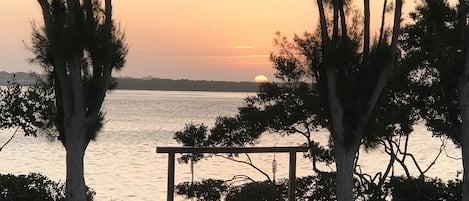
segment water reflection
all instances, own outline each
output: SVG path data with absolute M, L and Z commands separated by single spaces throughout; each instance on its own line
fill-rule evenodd
M 85 175 L 87 184 L 95 189 L 97 193 L 95 198 L 99 201 L 110 200 L 126 200 L 144 201 L 165 200 L 166 190 L 167 154 L 156 154 L 155 146 L 178 146 L 172 138 L 173 133 L 182 129 L 186 123 L 205 123 L 210 126 L 218 115 L 231 115 L 236 113 L 237 108 L 248 93 L 187 92 L 141 91 L 117 90 L 108 95 L 104 108 L 108 120 L 102 132 L 98 135 L 98 139 L 89 145 L 85 158 Z M 4 173 L 25 174 L 32 172 L 40 172 L 55 180 L 65 180 L 65 152 L 60 142 L 49 142 L 45 137 L 31 138 L 18 135 L 0 154 L 0 172 Z M 246 165 L 234 163 L 220 157 L 213 157 L 207 160 L 203 160 L 196 164 L 194 174 L 196 180 L 213 177 L 220 179 L 231 179 L 233 175 L 242 173 L 260 181 L 266 178 Z M 417 127 L 411 139 L 409 151 L 415 154 L 420 163 L 426 167 L 438 152 L 440 140 L 429 138 L 428 132 L 422 127 Z M 378 149 L 368 153 L 362 152 L 360 159 L 361 168 L 366 172 L 371 173 L 383 170 L 388 160 L 387 156 Z M 462 169 L 461 162 L 442 156 L 433 169 L 429 172 L 427 176 L 438 176 L 444 180 L 454 178 L 457 171 Z M 301 136 L 297 135 L 282 137 L 278 135 L 266 134 L 261 137 L 259 146 L 291 146 L 303 144 L 304 140 Z M 251 154 L 253 162 L 271 175 L 272 154 Z M 278 153 L 276 159 L 278 164 L 276 178 L 288 178 L 288 154 Z M 297 176 L 305 176 L 311 174 L 311 163 L 299 153 L 297 157 Z M 190 165 L 176 164 L 176 174 L 175 183 L 191 180 Z M 460 157 L 459 150 L 449 143 L 447 151 L 450 156 Z M 327 142 L 327 133 L 317 134 L 319 141 Z M 4 131 L 0 137 L 0 142 L 6 141 L 9 131 Z M 402 174 L 402 170 L 396 169 L 396 174 Z M 417 173 L 416 168 L 410 168 L 412 172 Z

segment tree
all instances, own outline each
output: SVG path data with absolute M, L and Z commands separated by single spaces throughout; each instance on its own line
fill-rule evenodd
M 466 105 L 469 101 L 469 82 L 467 78 L 469 74 L 469 56 L 467 35 L 469 31 L 467 24 L 467 1 L 459 1 L 459 5 L 453 7 L 446 1 L 439 1 L 425 0 L 411 15 L 414 23 L 405 27 L 403 37 L 403 48 L 405 55 L 403 64 L 410 69 L 413 86 L 422 92 L 416 96 L 416 106 L 419 110 L 421 116 L 434 135 L 450 137 L 454 143 L 462 147 L 463 165 L 463 183 L 462 200 L 469 200 L 469 136 L 469 109 Z
M 459 47 L 463 54 L 462 60 L 461 64 L 463 68 L 462 73 L 459 78 L 459 82 L 458 86 L 459 92 L 459 104 L 461 115 L 461 122 L 462 120 L 461 128 L 462 146 L 463 166 L 464 170 L 463 175 L 463 201 L 469 201 L 469 104 L 468 106 L 469 100 L 469 41 L 467 37 L 469 33 L 469 28 L 467 24 L 468 6 L 468 2 L 465 0 L 459 0 L 458 13 L 458 18 L 460 27 L 459 32 L 459 36 L 461 43 Z
M 124 40 L 124 35 L 116 26 L 112 18 L 112 7 L 111 0 L 105 0 L 104 5 L 98 0 L 38 0 L 41 7 L 44 23 L 43 27 L 33 27 L 32 50 L 35 56 L 32 61 L 40 64 L 48 74 L 55 96 L 56 113 L 54 120 L 61 141 L 66 151 L 66 199 L 73 201 L 86 201 L 86 187 L 84 179 L 84 168 L 83 161 L 86 149 L 90 141 L 95 138 L 102 126 L 104 115 L 100 109 L 108 89 L 112 89 L 115 84 L 111 75 L 113 70 L 118 70 L 122 68 L 125 62 L 125 57 L 128 51 Z
M 379 39 L 372 42 L 369 35 L 369 1 L 364 1 L 364 20 L 362 28 L 361 15 L 349 7 L 350 2 L 339 0 L 327 1 L 332 16 L 328 16 L 323 1 L 317 0 L 321 25 L 317 32 L 300 37 L 296 36 L 293 43 L 280 36 L 275 40 L 280 50 L 271 57 L 277 72 L 275 76 L 286 84 L 268 84 L 263 86 L 257 96 L 248 99 L 246 107 L 240 108 L 239 113 L 231 122 L 219 118 L 210 134 L 208 145 L 239 146 L 254 139 L 267 129 L 289 133 L 299 133 L 307 137 L 307 143 L 311 148 L 314 170 L 316 161 L 330 162 L 328 151 L 312 140 L 312 131 L 323 128 L 329 129 L 333 156 L 336 166 L 336 191 L 338 200 L 354 200 L 353 187 L 356 156 L 362 143 L 395 132 L 409 133 L 411 124 L 414 119 L 408 107 L 400 108 L 395 106 L 405 105 L 406 92 L 392 91 L 383 94 L 386 84 L 391 77 L 398 56 L 397 41 L 400 31 L 400 21 L 402 1 L 397 0 L 394 12 L 394 20 L 390 40 L 383 26 Z M 390 119 L 381 111 L 392 111 L 392 109 L 402 109 L 406 112 Z M 238 138 L 239 133 L 246 133 L 247 138 Z M 209 140 L 223 138 L 215 142 Z M 346 23 L 349 18 L 352 23 Z M 401 124 L 395 127 L 396 122 Z
M 334 156 L 336 164 L 337 198 L 340 201 L 354 200 L 353 189 L 353 174 L 356 155 L 363 140 L 367 134 L 367 128 L 370 123 L 378 101 L 394 68 L 398 56 L 397 45 L 400 30 L 400 21 L 402 5 L 402 0 L 395 0 L 394 20 L 392 31 L 391 41 L 389 45 L 384 45 L 385 41 L 379 41 L 382 47 L 378 47 L 375 55 L 370 49 L 369 1 L 364 1 L 364 12 L 363 32 L 366 34 L 362 37 L 352 30 L 347 30 L 352 24 L 347 24 L 345 12 L 346 7 L 343 0 L 331 0 L 332 18 L 328 21 L 326 14 L 325 7 L 322 0 L 317 0 L 320 23 L 320 47 L 316 49 L 322 51 L 319 53 L 304 49 L 304 54 L 310 64 L 309 68 L 316 83 L 321 97 L 328 103 L 323 107 L 327 112 L 327 122 L 324 126 L 330 131 L 334 149 Z M 363 43 L 363 51 L 358 47 Z M 387 55 L 381 51 L 387 51 Z M 358 25 L 353 22 L 353 26 Z

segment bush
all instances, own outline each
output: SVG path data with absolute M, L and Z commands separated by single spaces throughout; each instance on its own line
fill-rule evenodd
M 31 173 L 28 175 L 20 175 L 16 176 L 11 174 L 1 175 L 0 173 L 0 200 L 3 201 L 65 201 L 65 185 L 60 182 L 56 182 L 51 180 L 45 176 L 38 173 Z M 94 190 L 88 188 L 87 195 L 87 200 L 92 201 L 95 194 Z
M 457 201 L 461 200 L 462 191 L 462 187 L 461 180 L 449 181 L 445 183 L 438 179 L 431 178 L 427 179 L 419 178 L 420 179 L 414 178 L 392 177 L 389 184 L 391 189 L 393 201 L 435 201 L 439 200 L 452 201 Z
M 181 183 L 176 186 L 176 193 L 185 197 L 186 199 L 195 198 L 199 201 L 220 201 L 224 196 L 226 201 L 242 201 L 246 200 L 253 201 L 276 201 L 285 200 L 288 196 L 288 180 L 286 179 L 279 181 L 277 185 L 267 181 L 246 183 L 245 184 L 236 186 L 229 184 L 222 180 L 207 179 L 200 182 L 185 182 Z M 334 174 L 325 173 L 317 176 L 311 176 L 299 178 L 296 178 L 296 200 L 306 200 L 306 199 L 322 201 L 335 200 L 334 185 Z
M 232 188 L 226 197 L 226 201 L 244 201 L 248 200 L 253 201 L 273 201 L 282 200 L 282 192 L 283 190 L 281 185 L 276 185 L 269 182 L 251 182 L 253 183 L 248 183 L 244 185 Z
M 222 195 L 226 192 L 228 187 L 226 186 L 224 181 L 220 180 L 208 179 L 201 182 L 193 182 L 195 183 L 188 182 L 184 182 L 176 186 L 176 193 L 179 195 L 183 195 L 186 199 L 195 198 L 199 201 L 217 201 L 221 200 Z

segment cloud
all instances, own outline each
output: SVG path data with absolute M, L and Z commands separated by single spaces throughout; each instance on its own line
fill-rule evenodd
M 245 55 L 239 56 L 242 58 L 267 58 L 271 56 L 268 54 L 254 54 L 252 55 Z
M 243 45 L 236 45 L 238 46 L 233 46 L 229 48 L 238 49 L 253 49 L 254 47 L 253 46 Z

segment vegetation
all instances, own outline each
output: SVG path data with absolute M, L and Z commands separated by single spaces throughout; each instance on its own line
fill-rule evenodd
M 154 90 L 177 91 L 210 91 L 233 92 L 256 92 L 260 84 L 252 82 L 241 82 L 219 81 L 192 80 L 182 79 L 178 80 L 157 78 L 149 77 L 139 78 L 117 77 L 115 80 L 117 84 L 114 89 L 143 90 Z M 0 71 L 0 85 L 7 85 L 9 80 L 14 76 L 19 84 L 25 86 L 30 86 L 35 84 L 37 78 L 43 79 L 47 76 L 33 73 L 22 73 L 24 72 L 10 73 Z
M 22 130 L 27 137 L 28 135 L 36 136 L 38 132 L 47 132 L 47 134 L 53 134 L 50 132 L 53 127 L 53 122 L 51 122 L 49 116 L 55 109 L 52 99 L 53 99 L 52 89 L 42 84 L 37 82 L 33 85 L 25 89 L 15 81 L 14 76 L 7 84 L 5 88 L 0 89 L 0 130 L 13 129 L 14 132 L 9 139 L 0 146 L 0 152 L 14 137 L 18 130 Z
M 60 182 L 56 182 L 51 180 L 45 176 L 37 173 L 31 173 L 28 175 L 20 175 L 16 176 L 11 174 L 4 175 L 0 175 L 0 189 L 2 189 L 0 196 L 0 200 L 5 201 L 65 201 L 65 188 L 64 184 Z M 87 187 L 86 198 L 87 201 L 92 201 L 94 196 L 96 193 L 91 189 Z
M 275 39 L 277 50 L 270 55 L 277 73 L 275 77 L 283 82 L 261 84 L 256 95 L 247 98 L 234 117 L 218 117 L 213 127 L 189 124 L 182 131 L 176 132 L 174 138 L 185 146 L 202 147 L 231 147 L 253 145 L 263 133 L 304 136 L 312 166 L 312 176 L 297 179 L 297 199 L 350 201 L 357 200 L 438 200 L 469 200 L 469 123 L 469 61 L 467 16 L 468 2 L 461 0 L 456 7 L 451 7 L 447 1 L 425 0 L 410 16 L 414 23 L 400 29 L 402 0 L 395 0 L 391 6 L 384 0 L 379 35 L 373 40 L 370 35 L 370 0 L 363 0 L 363 11 L 355 10 L 351 0 L 317 0 L 319 27 L 314 32 L 288 39 L 279 33 Z M 1 128 L 21 128 L 28 135 L 35 135 L 38 130 L 55 126 L 67 153 L 67 180 L 64 194 L 63 185 L 55 183 L 40 175 L 0 177 L 3 185 L 11 185 L 1 195 L 18 200 L 20 195 L 32 200 L 39 196 L 44 200 L 86 200 L 87 190 L 84 180 L 83 158 L 88 144 L 94 139 L 102 126 L 104 116 L 101 107 L 107 90 L 115 88 L 115 81 L 111 76 L 112 71 L 123 67 L 127 50 L 123 35 L 115 25 L 112 16 L 111 0 L 106 0 L 103 7 L 100 1 L 38 0 L 42 8 L 45 26 L 33 28 L 33 52 L 37 56 L 31 60 L 40 64 L 48 74 L 48 82 L 23 90 L 14 81 L 0 91 Z M 427 168 L 421 168 L 407 148 L 412 127 L 421 118 L 434 136 L 447 136 L 463 149 L 464 179 L 445 182 L 438 179 L 427 178 L 425 174 L 435 163 L 444 148 L 444 141 L 437 157 Z M 265 172 L 251 162 L 237 160 L 235 154 L 223 155 L 211 155 L 246 164 L 265 175 L 266 180 L 262 182 L 251 181 L 239 185 L 234 182 L 210 179 L 199 182 L 186 182 L 176 186 L 178 194 L 201 200 L 283 200 L 286 196 L 286 179 L 277 183 Z M 373 176 L 362 171 L 358 165 L 360 146 L 369 150 L 382 148 L 389 158 L 388 166 L 382 171 Z M 207 156 L 202 154 L 184 154 L 178 161 L 185 163 L 194 163 Z M 317 131 L 328 131 L 328 144 L 322 144 L 317 141 Z M 396 165 L 404 169 L 405 177 L 395 177 L 393 170 Z M 417 176 L 411 175 L 407 167 L 409 159 L 419 172 Z M 391 12 L 393 16 L 392 27 L 385 28 L 385 18 Z M 324 166 L 335 165 L 335 171 L 320 169 Z M 27 190 L 16 191 L 16 185 Z
M 316 32 L 294 37 L 292 42 L 279 34 L 275 40 L 279 50 L 272 54 L 272 60 L 277 71 L 276 77 L 285 83 L 280 84 L 272 83 L 261 85 L 258 94 L 247 99 L 235 117 L 219 117 L 211 129 L 203 125 L 187 125 L 185 130 L 176 133 L 175 140 L 187 146 L 243 146 L 255 143 L 259 136 L 266 132 L 286 135 L 299 134 L 305 137 L 315 176 L 332 175 L 336 178 L 320 185 L 315 185 L 313 190 L 337 188 L 326 199 L 307 195 L 314 200 L 356 200 L 384 200 L 390 196 L 395 200 L 460 200 L 462 189 L 459 181 L 444 182 L 426 177 L 426 173 L 436 162 L 444 147 L 445 141 L 440 148 L 440 153 L 428 167 L 422 168 L 407 150 L 409 135 L 412 131 L 412 125 L 422 118 L 436 136 L 447 135 L 457 143 L 461 139 L 460 128 L 464 120 L 459 113 L 462 101 L 458 98 L 462 92 L 461 82 L 468 79 L 453 79 L 462 74 L 462 63 L 461 30 L 458 22 L 461 13 L 448 5 L 446 1 L 425 1 L 411 16 L 415 23 L 406 26 L 401 35 L 399 26 L 402 1 L 394 1 L 394 25 L 388 32 L 384 27 L 385 16 L 389 9 L 385 1 L 383 8 L 381 33 L 373 42 L 369 38 L 369 1 L 364 1 L 364 15 L 352 15 L 353 10 L 348 1 L 328 1 L 328 6 L 319 0 L 320 27 Z M 362 172 L 357 164 L 359 149 L 362 145 L 369 150 L 381 148 L 389 155 L 389 163 L 385 170 L 374 175 Z M 324 146 L 315 141 L 316 130 L 329 130 L 330 143 Z M 337 172 L 330 172 L 320 169 L 318 163 L 335 164 Z M 183 156 L 181 162 L 196 161 L 206 156 L 189 154 Z M 403 167 L 406 177 L 395 177 L 393 169 L 396 165 Z M 410 195 L 401 186 L 413 186 L 414 190 L 424 193 Z M 419 173 L 415 178 L 408 170 L 409 162 L 417 168 Z M 345 22 L 349 16 L 354 26 Z M 224 156 L 235 161 L 235 155 Z M 363 27 L 357 26 L 364 19 Z M 267 183 L 273 184 L 267 175 Z M 398 50 L 398 35 L 401 43 Z
M 111 75 L 113 70 L 118 70 L 123 67 L 128 49 L 125 43 L 125 36 L 116 26 L 112 18 L 112 0 L 105 0 L 104 5 L 98 0 L 85 0 L 81 1 L 69 0 L 38 0 L 42 10 L 44 27 L 33 26 L 32 43 L 31 49 L 36 56 L 30 61 L 40 64 L 48 75 L 49 86 L 53 89 L 54 94 L 55 112 L 51 117 L 59 133 L 59 137 L 66 151 L 66 199 L 70 201 L 86 201 L 86 187 L 84 179 L 84 167 L 83 160 L 88 143 L 96 137 L 103 124 L 104 113 L 100 110 L 107 91 L 116 85 Z
M 410 69 L 409 80 L 418 93 L 415 94 L 415 109 L 435 136 L 446 136 L 452 139 L 456 144 L 461 146 L 462 150 L 464 172 L 463 177 L 463 200 L 469 200 L 469 154 L 469 141 L 467 136 L 469 132 L 469 109 L 467 105 L 469 94 L 469 64 L 468 60 L 469 56 L 467 37 L 469 30 L 467 26 L 467 15 L 468 1 L 461 1 L 453 8 L 447 0 L 439 1 L 425 0 L 410 16 L 416 23 L 405 27 L 402 42 L 402 48 L 405 53 L 402 65 Z

